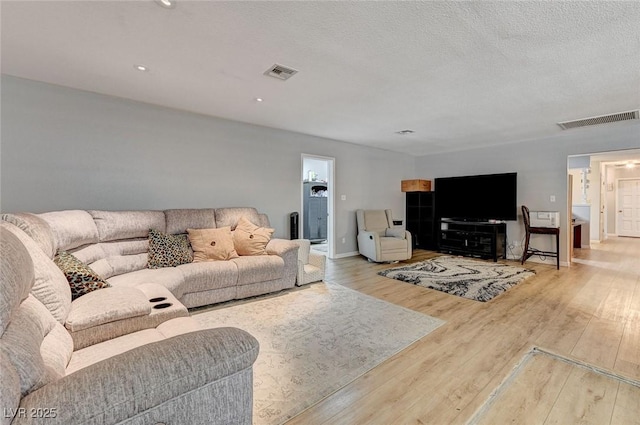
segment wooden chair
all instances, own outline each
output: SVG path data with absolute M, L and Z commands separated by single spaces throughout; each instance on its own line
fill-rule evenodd
M 528 207 L 522 204 L 522 211 L 526 234 L 526 237 L 521 262 L 522 265 L 530 256 L 537 255 L 547 257 L 556 258 L 557 269 L 559 270 L 559 255 L 560 251 L 559 246 L 560 227 L 531 227 L 530 222 L 530 213 Z M 530 239 L 531 234 L 538 234 L 555 235 L 556 245 L 556 252 L 544 251 L 529 247 Z

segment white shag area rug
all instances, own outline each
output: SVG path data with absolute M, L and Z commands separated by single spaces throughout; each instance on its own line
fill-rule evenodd
M 260 342 L 260 352 L 254 367 L 254 425 L 281 424 L 338 390 L 442 325 L 444 321 L 386 302 L 336 284 L 321 283 L 277 294 L 223 304 L 217 307 L 192 311 L 192 317 L 205 327 L 235 326 L 252 334 Z
M 495 262 L 486 262 L 467 258 L 447 256 L 441 256 L 429 260 L 405 266 L 397 267 L 378 272 L 377 274 L 390 278 L 437 290 L 476 301 L 486 302 L 527 278 L 533 276 L 535 271 Z

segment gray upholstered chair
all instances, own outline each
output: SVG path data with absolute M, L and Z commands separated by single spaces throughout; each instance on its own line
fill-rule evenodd
M 371 261 L 378 262 L 385 262 L 406 260 L 412 258 L 412 238 L 410 232 L 406 231 L 402 226 L 394 226 L 391 209 L 386 210 L 357 210 L 356 214 L 358 229 L 358 236 L 357 236 L 359 252 Z
M 310 241 L 306 239 L 296 239 L 292 241 L 297 243 L 299 247 L 298 254 L 298 268 L 296 284 L 298 286 L 314 282 L 323 281 L 325 274 L 325 270 L 326 256 L 314 253 L 310 251 Z

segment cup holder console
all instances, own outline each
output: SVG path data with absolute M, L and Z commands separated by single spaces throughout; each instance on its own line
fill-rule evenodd
M 153 306 L 154 309 L 164 309 L 169 307 L 172 306 L 172 303 L 161 303 Z
M 154 303 L 164 301 L 168 298 L 165 297 L 157 297 L 149 300 L 149 302 Z

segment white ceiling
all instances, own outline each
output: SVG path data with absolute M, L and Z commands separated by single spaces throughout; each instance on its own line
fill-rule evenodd
M 269 2 L 216 2 L 180 0 L 174 9 L 164 9 L 153 1 L 2 1 L 1 67 L 6 74 L 245 122 L 418 155 L 552 136 L 561 132 L 556 122 L 636 109 L 640 106 L 640 2 L 587 1 L 583 2 Z M 298 69 L 299 73 L 285 82 L 262 75 L 274 62 Z M 416 133 L 402 137 L 394 132 L 411 128 Z M 134 70 L 134 63 L 149 66 L 148 73 Z

